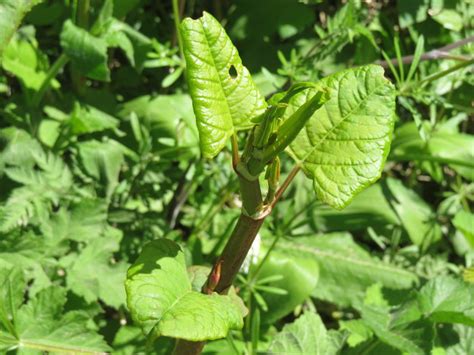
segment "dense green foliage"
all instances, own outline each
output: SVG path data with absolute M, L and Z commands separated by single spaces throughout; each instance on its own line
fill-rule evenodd
M 295 0 L 181 1 L 169 2 L 141 0 L 0 1 L 0 353 L 16 354 L 67 353 L 172 354 L 176 339 L 210 340 L 203 349 L 204 354 L 255 354 L 259 352 L 303 354 L 474 354 L 474 216 L 471 210 L 474 197 L 474 140 L 472 136 L 473 48 L 474 5 L 462 0 L 372 1 L 343 1 Z M 231 137 L 237 137 L 242 159 L 238 172 L 251 179 L 258 175 L 272 203 L 280 170 L 285 178 L 296 164 L 302 169 L 269 215 L 228 295 L 200 293 L 240 214 L 239 183 L 232 166 Z

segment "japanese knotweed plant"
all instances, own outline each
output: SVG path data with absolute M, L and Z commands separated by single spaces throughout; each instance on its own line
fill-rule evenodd
M 267 102 L 257 88 L 234 46 L 219 22 L 208 13 L 196 20 L 186 19 L 181 24 L 180 33 L 186 65 L 186 73 L 200 137 L 201 150 L 204 157 L 213 159 L 231 141 L 233 149 L 233 165 L 240 182 L 241 215 L 223 251 L 205 280 L 200 283 L 194 282 L 199 278 L 187 272 L 183 250 L 175 243 L 166 239 L 156 240 L 144 246 L 142 253 L 128 271 L 126 286 L 129 307 L 134 319 L 151 339 L 162 336 L 179 339 L 175 351 L 179 354 L 199 354 L 205 341 L 225 337 L 230 329 L 241 329 L 246 310 L 231 286 L 264 220 L 298 171 L 302 170 L 312 181 L 317 198 L 337 209 L 343 209 L 355 195 L 379 178 L 389 150 L 394 122 L 395 92 L 390 82 L 385 79 L 382 67 L 371 65 L 345 70 L 313 83 L 300 83 L 291 87 L 288 91 L 276 94 Z M 280 156 L 285 152 L 296 164 L 280 187 Z M 239 155 L 237 135 L 241 131 L 248 131 L 243 151 Z M 260 187 L 266 181 L 266 196 Z

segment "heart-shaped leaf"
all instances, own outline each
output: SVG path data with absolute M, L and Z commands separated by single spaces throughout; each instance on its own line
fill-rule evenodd
M 142 328 L 144 332 L 155 337 L 165 336 L 193 341 L 211 340 L 225 337 L 230 329 L 241 329 L 243 325 L 243 317 L 245 308 L 240 298 L 234 295 L 206 295 L 193 290 L 186 268 L 184 253 L 176 243 L 166 239 L 159 239 L 146 245 L 141 254 L 128 271 L 126 284 L 127 302 L 133 318 Z
M 302 168 L 307 176 L 313 180 L 315 190 L 319 199 L 338 209 L 346 206 L 356 194 L 371 184 L 379 178 L 389 150 L 393 130 L 395 101 L 395 91 L 392 85 L 383 75 L 383 70 L 380 66 L 370 65 L 336 73 L 320 81 L 320 85 L 329 89 L 330 98 L 320 110 L 316 111 L 290 146 L 288 152 Z M 308 89 L 292 98 L 284 116 L 288 117 L 314 95 L 316 89 Z
M 186 67 L 187 78 L 190 92 L 193 99 L 193 105 L 200 137 L 201 150 L 205 157 L 211 158 L 218 154 L 224 147 L 228 138 L 236 131 L 252 127 L 251 118 L 260 114 L 264 111 L 266 104 L 264 99 L 258 90 L 247 68 L 243 66 L 237 50 L 218 21 L 208 13 L 204 12 L 202 17 L 196 20 L 188 18 L 184 20 L 181 26 L 181 30 Z

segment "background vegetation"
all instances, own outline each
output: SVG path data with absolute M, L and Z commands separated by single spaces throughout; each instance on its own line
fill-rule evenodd
M 238 183 L 232 171 L 230 148 L 211 161 L 201 158 L 195 120 L 185 81 L 171 2 L 142 0 L 54 0 L 40 2 L 28 12 L 16 34 L 9 36 L 34 2 L 0 0 L 0 197 L 0 352 L 27 354 L 57 352 L 170 353 L 173 345 L 167 338 L 146 349 L 146 338 L 131 321 L 125 305 L 125 272 L 147 241 L 165 237 L 182 244 L 189 265 L 211 265 L 219 254 L 238 216 Z M 383 65 L 397 89 L 397 121 L 389 160 L 380 181 L 362 193 L 343 211 L 336 211 L 317 202 L 310 181 L 300 174 L 268 220 L 236 285 L 250 312 L 242 332 L 234 331 L 225 339 L 208 343 L 204 354 L 274 352 L 366 354 L 474 354 L 474 215 L 470 212 L 474 195 L 474 144 L 472 123 L 474 4 L 460 0 L 360 1 L 277 0 L 199 1 L 179 1 L 179 17 L 198 17 L 206 9 L 222 22 L 262 92 L 267 96 L 300 81 L 315 81 L 339 70 L 375 62 Z M 287 174 L 290 165 L 281 165 Z

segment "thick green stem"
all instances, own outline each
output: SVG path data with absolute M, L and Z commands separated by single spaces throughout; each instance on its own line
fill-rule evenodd
M 242 202 L 243 212 L 249 216 L 256 216 L 260 211 L 262 207 L 263 203 L 262 195 L 258 178 L 252 181 L 248 180 L 241 176 L 239 176 L 240 190 Z
M 90 0 L 79 0 L 77 8 L 77 16 L 76 21 L 77 25 L 83 28 L 88 28 L 89 22 L 89 16 Z

